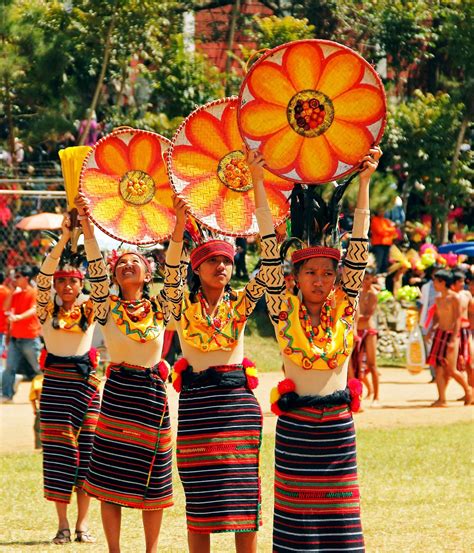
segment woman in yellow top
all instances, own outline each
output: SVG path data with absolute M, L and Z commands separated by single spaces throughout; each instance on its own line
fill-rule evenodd
M 218 532 L 235 532 L 236 552 L 254 553 L 257 549 L 257 531 L 261 523 L 260 511 L 259 451 L 261 442 L 262 416 L 260 407 L 251 389 L 257 385 L 255 366 L 244 357 L 244 331 L 247 320 L 265 289 L 264 281 L 271 280 L 271 273 L 279 268 L 278 251 L 271 214 L 266 201 L 263 185 L 262 157 L 249 151 L 248 160 L 252 176 L 257 218 L 262 239 L 262 265 L 257 275 L 240 291 L 233 291 L 229 286 L 233 268 L 234 248 L 225 240 L 210 240 L 193 249 L 190 256 L 193 275 L 190 294 L 183 294 L 184 275 L 180 270 L 183 232 L 180 228 L 174 232 L 167 254 L 167 284 L 172 310 L 184 357 L 175 364 L 174 385 L 180 393 L 178 424 L 177 451 L 178 470 L 185 491 L 189 549 L 191 553 L 205 553 L 210 551 L 210 534 Z
M 357 380 L 347 388 L 347 368 L 353 344 L 353 320 L 368 254 L 369 198 L 369 182 L 382 152 L 374 147 L 362 161 L 363 167 L 359 177 L 359 189 L 351 239 L 343 262 L 341 278 L 338 284 L 339 248 L 313 244 L 292 254 L 298 296 L 285 292 L 283 272 L 279 272 L 278 283 L 272 282 L 267 291 L 267 302 L 284 363 L 285 378 L 272 393 L 272 410 L 279 415 L 276 433 L 275 458 L 275 496 L 273 552 L 302 551 L 364 551 L 364 544 L 361 526 L 354 429 L 351 410 L 357 407 L 360 384 Z M 325 222 L 319 216 L 325 214 L 320 202 L 313 199 L 301 216 L 309 218 L 315 204 L 317 217 L 308 227 L 336 231 L 338 212 L 333 204 L 332 228 L 324 228 Z M 292 218 L 293 231 L 299 223 Z
M 58 519 L 58 532 L 53 540 L 55 544 L 69 543 L 71 539 L 67 511 L 74 489 L 77 495 L 78 513 L 75 529 L 77 542 L 94 542 L 95 538 L 88 532 L 87 521 L 90 498 L 83 491 L 84 481 L 89 465 L 95 428 L 99 410 L 99 380 L 96 376 L 97 355 L 91 344 L 95 325 L 91 300 L 82 294 L 84 275 L 80 266 L 81 258 L 76 256 L 75 262 L 65 254 L 65 248 L 70 238 L 69 219 L 66 215 L 62 227 L 62 233 L 57 244 L 43 262 L 37 278 L 37 314 L 41 324 L 45 347 L 42 358 L 44 377 L 40 403 L 40 418 L 43 455 L 44 497 L 55 503 Z M 56 296 L 51 297 L 52 285 Z

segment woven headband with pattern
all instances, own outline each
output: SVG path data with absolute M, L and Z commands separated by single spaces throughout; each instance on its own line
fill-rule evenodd
M 76 268 L 73 268 L 69 269 L 63 269 L 55 271 L 53 275 L 53 279 L 62 278 L 78 278 L 82 280 L 86 277 L 85 276 L 83 272 Z
M 323 257 L 335 259 L 335 260 L 339 261 L 341 257 L 341 254 L 339 250 L 335 248 L 320 246 L 314 246 L 294 251 L 292 254 L 292 260 L 293 264 L 310 259 L 315 258 L 319 258 Z
M 212 257 L 221 255 L 226 257 L 233 262 L 235 253 L 234 247 L 230 243 L 223 240 L 212 240 L 193 249 L 190 254 L 190 260 L 193 271 L 200 266 L 203 262 Z

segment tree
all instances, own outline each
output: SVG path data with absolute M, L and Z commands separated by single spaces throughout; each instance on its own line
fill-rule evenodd
M 433 217 L 438 241 L 446 240 L 447 236 L 447 215 L 452 207 L 462 205 L 473 197 L 473 189 L 470 180 L 472 176 L 472 154 L 469 150 L 462 152 L 458 143 L 459 131 L 463 124 L 463 119 L 466 108 L 463 104 L 455 102 L 447 93 L 425 94 L 420 91 L 416 91 L 413 98 L 391 108 L 387 133 L 387 141 L 386 154 L 389 165 L 398 177 L 405 209 L 414 204 L 423 205 L 423 209 Z M 410 212 L 409 208 L 407 215 L 419 219 L 420 213 Z M 417 196 L 421 201 L 412 202 Z

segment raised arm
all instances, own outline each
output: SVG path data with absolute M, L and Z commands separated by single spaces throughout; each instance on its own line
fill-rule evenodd
M 256 150 L 250 150 L 247 155 L 247 159 L 252 176 L 257 221 L 261 238 L 261 266 L 255 277 L 244 288 L 246 307 L 245 311 L 247 318 L 253 312 L 256 304 L 266 291 L 267 294 L 267 302 L 271 317 L 273 317 L 272 311 L 276 312 L 281 300 L 280 294 L 284 291 L 284 280 L 279 255 L 279 250 L 272 219 L 263 183 L 263 171 L 264 159 Z
M 80 194 L 76 197 L 75 202 L 79 215 L 84 236 L 84 243 L 88 264 L 88 279 L 91 285 L 91 298 L 93 305 L 95 318 L 100 325 L 105 325 L 110 308 L 108 299 L 109 295 L 109 281 L 106 266 L 97 242 L 95 238 L 92 224 L 88 217 L 88 206 L 87 199 Z
M 356 303 L 362 284 L 364 273 L 368 258 L 368 233 L 370 221 L 369 196 L 369 190 L 370 178 L 378 166 L 378 162 L 382 154 L 380 148 L 376 147 L 370 150 L 368 155 L 363 158 L 362 163 L 364 168 L 359 176 L 359 186 L 358 195 L 351 238 L 343 264 L 341 284 L 351 302 Z
M 68 216 L 64 215 L 62 226 L 62 233 L 57 243 L 44 260 L 41 266 L 40 271 L 37 277 L 37 295 L 36 312 L 41 324 L 45 324 L 48 314 L 47 308 L 51 298 L 51 290 L 54 273 L 58 266 L 62 252 L 70 238 L 70 221 Z
M 185 258 L 183 256 L 183 238 L 186 221 L 187 211 L 187 207 L 181 198 L 175 196 L 173 201 L 176 214 L 176 225 L 169 244 L 166 256 L 165 267 L 165 275 L 164 286 L 161 292 L 161 300 L 167 311 L 168 309 L 175 320 L 179 320 L 181 313 L 182 300 L 185 277 L 185 272 L 187 265 Z

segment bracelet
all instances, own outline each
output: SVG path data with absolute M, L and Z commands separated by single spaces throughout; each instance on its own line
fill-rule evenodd
M 86 215 L 79 215 L 78 214 L 77 219 L 81 221 L 84 220 L 88 219 L 88 216 Z

